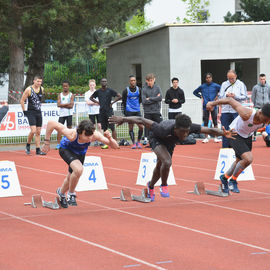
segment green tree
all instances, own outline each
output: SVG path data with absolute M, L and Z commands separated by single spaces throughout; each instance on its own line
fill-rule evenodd
M 187 9 L 186 13 L 187 17 L 183 19 L 183 23 L 200 23 L 205 22 L 205 21 L 210 15 L 208 10 L 207 9 L 208 5 L 209 7 L 209 1 L 207 0 L 181 0 L 187 4 Z M 182 19 L 178 18 L 176 19 L 179 21 Z
M 269 21 L 270 19 L 270 0 L 241 0 L 240 5 L 244 12 L 241 14 L 237 13 L 232 15 L 232 14 L 227 13 L 227 14 L 224 18 L 225 22 L 240 21 Z
M 35 74 L 43 75 L 45 61 L 62 50 L 66 49 L 68 55 L 74 55 L 76 49 L 82 44 L 84 44 L 88 37 L 91 39 L 91 29 L 108 29 L 112 31 L 123 31 L 125 23 L 138 9 L 142 8 L 149 0 L 90 0 L 78 0 L 74 1 L 70 0 L 0 0 L 0 33 L 7 35 L 7 39 L 9 43 L 9 68 L 10 82 L 9 89 L 21 90 L 23 88 L 24 58 L 28 67 L 26 84 L 31 84 Z M 91 51 L 91 44 L 88 45 Z M 62 54 L 58 54 L 59 58 Z
M 152 23 L 151 21 L 146 21 L 143 12 L 139 10 L 137 10 L 137 14 L 133 15 L 133 16 L 130 20 L 126 22 L 125 26 L 125 30 L 127 35 L 132 35 L 143 31 L 146 30 L 150 27 L 151 27 Z

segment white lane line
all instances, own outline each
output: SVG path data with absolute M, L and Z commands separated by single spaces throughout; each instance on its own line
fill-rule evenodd
M 67 233 L 39 223 L 23 218 L 20 217 L 6 212 L 0 211 L 0 213 L 21 221 L 44 229 L 70 238 L 81 242 L 98 248 L 105 250 L 109 252 L 126 258 L 137 262 L 146 265 L 155 269 L 164 270 L 166 269 L 153 264 L 137 258 L 121 252 L 96 243 L 91 241 L 89 241 L 71 234 Z
M 263 214 L 249 211 L 245 210 L 238 209 L 224 206 L 213 203 L 206 202 L 200 201 L 184 198 L 181 197 L 180 199 L 192 202 L 196 202 L 196 203 L 214 207 L 216 207 L 224 209 L 242 213 L 258 216 L 263 217 L 270 218 L 270 216 L 268 215 Z M 26 169 L 28 169 L 41 172 L 66 176 L 66 174 L 57 173 L 51 172 L 53 171 L 44 170 L 33 168 L 28 167 L 19 165 L 15 165 L 17 166 Z M 114 170 L 127 171 L 127 170 L 117 168 L 109 167 L 105 167 Z M 108 185 L 117 186 L 119 185 L 117 185 L 108 183 Z M 170 197 L 179 199 L 179 197 L 173 196 Z M 260 193 L 266 195 L 270 195 L 269 193 Z M 137 171 L 128 171 L 130 172 L 135 173 Z M 23 185 L 22 185 L 23 186 L 27 188 L 31 188 Z M 246 190 L 246 191 L 253 192 L 253 191 Z M 132 188 L 128 187 L 128 188 L 133 189 L 135 188 Z

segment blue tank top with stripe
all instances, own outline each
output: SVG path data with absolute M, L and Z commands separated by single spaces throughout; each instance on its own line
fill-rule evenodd
M 74 141 L 70 141 L 67 137 L 64 136 L 60 142 L 60 147 L 64 149 L 67 149 L 71 151 L 76 154 L 81 155 L 85 155 L 90 144 L 90 142 L 86 143 L 79 143 L 78 140 L 79 136 L 77 133 L 77 136 L 75 140 Z
M 140 110 L 140 105 L 139 98 L 140 94 L 139 92 L 139 88 L 140 87 L 136 86 L 136 91 L 134 92 L 130 91 L 129 87 L 127 87 L 127 96 L 126 107 L 126 111 L 133 112 L 139 112 Z

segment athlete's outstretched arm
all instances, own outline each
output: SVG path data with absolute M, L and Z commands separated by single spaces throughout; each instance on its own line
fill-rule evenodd
M 152 120 L 146 119 L 142 117 L 133 116 L 129 117 L 115 116 L 113 116 L 109 118 L 109 123 L 113 124 L 122 125 L 124 123 L 135 124 L 139 125 L 143 125 L 147 128 L 149 129 L 152 125 L 154 122 Z
M 226 130 L 223 126 L 222 129 L 215 128 L 201 127 L 201 133 L 207 134 L 215 136 L 222 136 L 232 139 L 236 139 L 232 136 L 236 136 L 238 134 L 233 130 Z
M 206 106 L 207 109 L 211 111 L 213 110 L 216 105 L 222 105 L 227 104 L 231 105 L 234 110 L 237 111 L 241 118 L 245 121 L 249 119 L 252 113 L 252 110 L 249 108 L 245 107 L 240 103 L 233 98 L 229 98 L 220 99 L 215 101 L 208 102 Z
M 76 130 L 74 129 L 68 129 L 67 127 L 60 123 L 55 121 L 49 120 L 51 121 L 48 121 L 45 135 L 44 144 L 42 148 L 42 151 L 46 153 L 50 150 L 50 137 L 54 129 L 57 130 L 58 133 L 65 136 L 71 141 L 73 141 L 76 137 Z
M 107 130 L 105 131 L 103 135 L 98 131 L 95 130 L 93 134 L 93 140 L 96 140 L 103 143 L 104 144 L 109 145 L 111 148 L 116 149 L 120 148 L 116 140 L 113 139 L 111 133 Z

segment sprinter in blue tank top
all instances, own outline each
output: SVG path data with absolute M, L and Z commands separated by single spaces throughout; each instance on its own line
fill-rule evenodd
M 130 75 L 129 78 L 129 86 L 123 91 L 122 96 L 122 101 L 124 113 L 125 116 L 141 116 L 140 110 L 141 96 L 141 90 L 137 85 L 136 78 L 134 75 Z M 143 131 L 143 125 L 139 124 L 138 127 L 139 129 L 137 142 L 135 142 L 135 137 L 133 129 L 134 125 L 135 124 L 128 124 L 129 128 L 129 133 L 132 143 L 132 149 L 142 149 L 142 145 L 140 142 L 142 137 Z
M 81 175 L 83 171 L 83 165 L 86 153 L 89 145 L 92 142 L 98 141 L 111 147 L 115 149 L 119 148 L 118 143 L 112 138 L 111 134 L 108 130 L 104 132 L 104 136 L 99 132 L 95 130 L 93 123 L 89 120 L 84 120 L 79 123 L 78 129 L 70 129 L 58 122 L 53 121 L 49 121 L 47 125 L 46 133 L 42 150 L 47 154 L 50 149 L 50 137 L 54 129 L 60 134 L 64 136 L 60 143 L 59 153 L 62 158 L 69 166 L 68 173 L 61 187 L 57 188 L 57 193 L 59 197 L 60 203 L 63 208 L 67 208 L 69 206 L 77 206 L 75 189 Z M 66 192 L 67 194 L 67 199 L 66 196 Z

